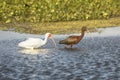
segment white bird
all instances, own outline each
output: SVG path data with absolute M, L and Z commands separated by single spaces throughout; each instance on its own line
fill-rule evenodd
M 26 40 L 19 43 L 18 46 L 23 48 L 32 49 L 38 48 L 46 44 L 47 42 L 48 37 L 49 38 L 53 41 L 55 48 L 56 46 L 56 42 L 55 44 L 54 38 L 53 38 L 51 33 L 46 33 L 45 35 L 45 39 L 43 40 L 39 38 L 29 38 Z

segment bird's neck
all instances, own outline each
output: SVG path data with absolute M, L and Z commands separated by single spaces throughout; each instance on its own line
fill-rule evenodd
M 79 41 L 82 40 L 83 36 L 84 38 L 85 31 L 82 31 L 80 37 L 79 36 Z
M 44 44 L 48 43 L 47 42 L 48 37 L 46 36 L 45 35 Z
M 84 37 L 85 31 L 82 31 L 81 33 L 81 37 Z

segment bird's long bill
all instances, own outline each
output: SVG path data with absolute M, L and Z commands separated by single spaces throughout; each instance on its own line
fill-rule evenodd
M 87 28 L 87 33 L 91 33 L 90 32 Z
M 90 35 L 92 35 L 89 33 L 91 33 L 87 28 L 87 33 Z M 90 36 L 92 39 L 93 41 L 94 39 L 92 38 L 94 37 Z
M 53 37 L 50 37 L 50 38 L 52 41 L 55 47 L 56 49 L 56 46 L 57 48 L 56 43 Z

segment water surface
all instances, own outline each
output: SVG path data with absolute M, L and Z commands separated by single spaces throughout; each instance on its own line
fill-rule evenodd
M 96 32 L 90 34 L 86 34 L 82 41 L 78 44 L 73 47 L 75 48 L 69 49 L 64 48 L 64 45 L 60 45 L 58 44 L 59 40 L 60 40 L 68 36 L 69 35 L 54 35 L 58 48 L 54 48 L 54 46 L 50 43 L 52 43 L 49 39 L 47 44 L 39 49 L 32 50 L 26 49 L 22 49 L 17 46 L 18 43 L 24 40 L 29 37 L 37 37 L 44 38 L 44 35 L 40 35 L 22 34 L 13 32 L 5 31 L 0 31 L 0 80 L 120 80 L 120 35 L 119 30 L 120 32 L 120 27 L 115 27 L 113 28 L 99 29 L 100 33 Z

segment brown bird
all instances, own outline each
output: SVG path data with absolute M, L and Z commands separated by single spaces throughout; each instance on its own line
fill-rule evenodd
M 87 27 L 82 27 L 81 31 L 81 35 L 77 36 L 73 35 L 74 36 L 69 36 L 69 37 L 65 39 L 60 41 L 59 44 L 64 44 L 70 46 L 71 46 L 71 49 L 73 45 L 77 44 L 83 39 L 85 32 L 86 30 L 87 32 Z

